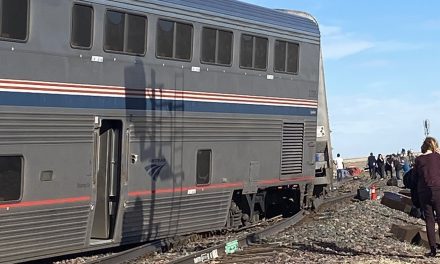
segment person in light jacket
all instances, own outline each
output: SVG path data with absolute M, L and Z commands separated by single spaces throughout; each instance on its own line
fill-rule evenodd
M 342 180 L 342 172 L 344 168 L 344 165 L 343 160 L 338 152 L 337 157 L 334 162 L 335 166 L 336 164 L 337 172 L 337 180 L 338 182 Z

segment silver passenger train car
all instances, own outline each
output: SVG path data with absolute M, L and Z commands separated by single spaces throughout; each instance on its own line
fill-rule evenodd
M 189 233 L 238 227 L 263 217 L 299 210 L 307 185 L 313 185 L 315 174 L 316 135 L 320 73 L 320 35 L 317 23 L 308 17 L 264 8 L 232 0 L 0 0 L 0 263 L 24 261 L 170 237 Z

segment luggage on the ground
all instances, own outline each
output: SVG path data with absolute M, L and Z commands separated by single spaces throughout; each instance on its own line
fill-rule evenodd
M 387 181 L 387 186 L 398 186 L 398 182 L 397 178 L 393 178 L 395 177 L 392 178 Z
M 368 189 L 364 187 L 360 187 L 357 191 L 357 197 L 355 197 L 361 201 L 364 201 L 369 199 L 370 197 L 370 193 Z

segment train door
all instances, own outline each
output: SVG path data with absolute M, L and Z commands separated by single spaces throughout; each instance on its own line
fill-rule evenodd
M 117 214 L 120 194 L 121 163 L 122 123 L 120 120 L 103 120 L 99 129 L 97 153 L 96 176 L 96 203 L 91 235 L 92 239 L 113 239 L 115 224 L 117 218 Z

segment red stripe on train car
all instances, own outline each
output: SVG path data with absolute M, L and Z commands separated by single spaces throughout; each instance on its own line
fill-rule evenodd
M 103 95 L 111 96 L 126 97 L 153 98 L 155 97 L 165 99 L 180 99 L 175 97 L 180 95 L 182 100 L 185 100 L 218 101 L 223 101 L 229 103 L 246 103 L 253 104 L 274 105 L 297 106 L 301 106 L 313 108 L 317 107 L 317 103 L 298 101 L 291 101 L 285 102 L 276 98 L 266 102 L 260 101 L 254 101 L 237 97 L 227 96 L 194 96 L 183 94 L 169 94 L 165 95 L 160 93 L 154 97 L 154 91 L 141 92 L 133 90 L 110 92 L 112 91 L 102 91 L 83 89 L 79 90 L 66 87 L 63 89 L 58 89 L 39 87 L 38 88 L 32 87 L 19 87 L 5 86 L 0 83 L 0 89 L 5 89 L 9 91 L 34 92 L 49 92 L 50 94 L 57 93 L 72 95 L 84 95 L 99 96 Z
M 238 94 L 227 94 L 208 92 L 184 91 L 180 91 L 169 89 L 159 89 L 145 88 L 141 90 L 131 89 L 121 86 L 108 86 L 88 84 L 68 83 L 61 83 L 47 82 L 23 80 L 0 79 L 0 83 L 3 87 L 6 84 L 21 85 L 22 87 L 6 87 L 10 89 L 24 90 L 23 89 L 39 91 L 71 92 L 93 94 L 134 95 L 147 95 L 152 92 L 159 92 L 159 95 L 163 93 L 172 96 L 182 96 L 188 99 L 203 97 L 206 99 L 221 100 L 228 100 L 248 102 L 254 102 L 254 100 L 270 100 L 282 104 L 301 104 L 309 106 L 317 106 L 317 100 L 304 99 L 261 96 Z M 30 87 L 25 85 L 27 85 L 57 87 L 62 88 L 62 90 L 49 88 L 39 87 Z M 102 91 L 97 91 L 101 89 L 106 90 L 112 90 L 115 92 L 109 91 L 104 92 Z M 76 87 L 82 90 L 75 90 Z
M 129 196 L 133 197 L 134 196 L 143 196 L 155 194 L 168 193 L 178 193 L 185 192 L 189 190 L 205 190 L 210 189 L 233 188 L 243 188 L 243 182 L 238 182 L 236 183 L 231 183 L 215 184 L 203 186 L 196 186 L 184 187 L 172 188 L 152 190 L 146 190 L 129 192 Z M 304 177 L 300 177 L 285 179 L 277 179 L 263 180 L 256 182 L 259 184 L 268 184 L 281 183 L 285 184 L 290 182 L 293 183 L 293 182 L 312 181 L 315 177 L 313 176 L 308 176 Z
M 53 199 L 34 201 L 26 201 L 15 203 L 4 204 L 0 204 L 0 209 L 5 208 L 29 207 L 33 206 L 52 205 L 59 204 L 74 203 L 79 202 L 90 201 L 91 197 L 89 196 L 84 196 L 80 197 L 64 198 L 57 199 Z
M 243 187 L 243 183 L 239 182 L 240 183 L 228 183 L 216 184 L 201 186 L 179 187 L 175 188 L 171 188 L 154 190 L 146 190 L 129 192 L 129 196 L 142 196 L 154 194 L 167 193 L 175 193 L 184 192 L 190 190 L 202 190 L 211 189 L 232 188 L 239 188 Z
M 310 181 L 314 180 L 315 176 L 306 176 L 302 177 L 291 178 L 281 179 L 276 179 L 262 180 L 257 182 L 257 183 L 262 184 L 267 184 L 282 183 L 293 182 Z

